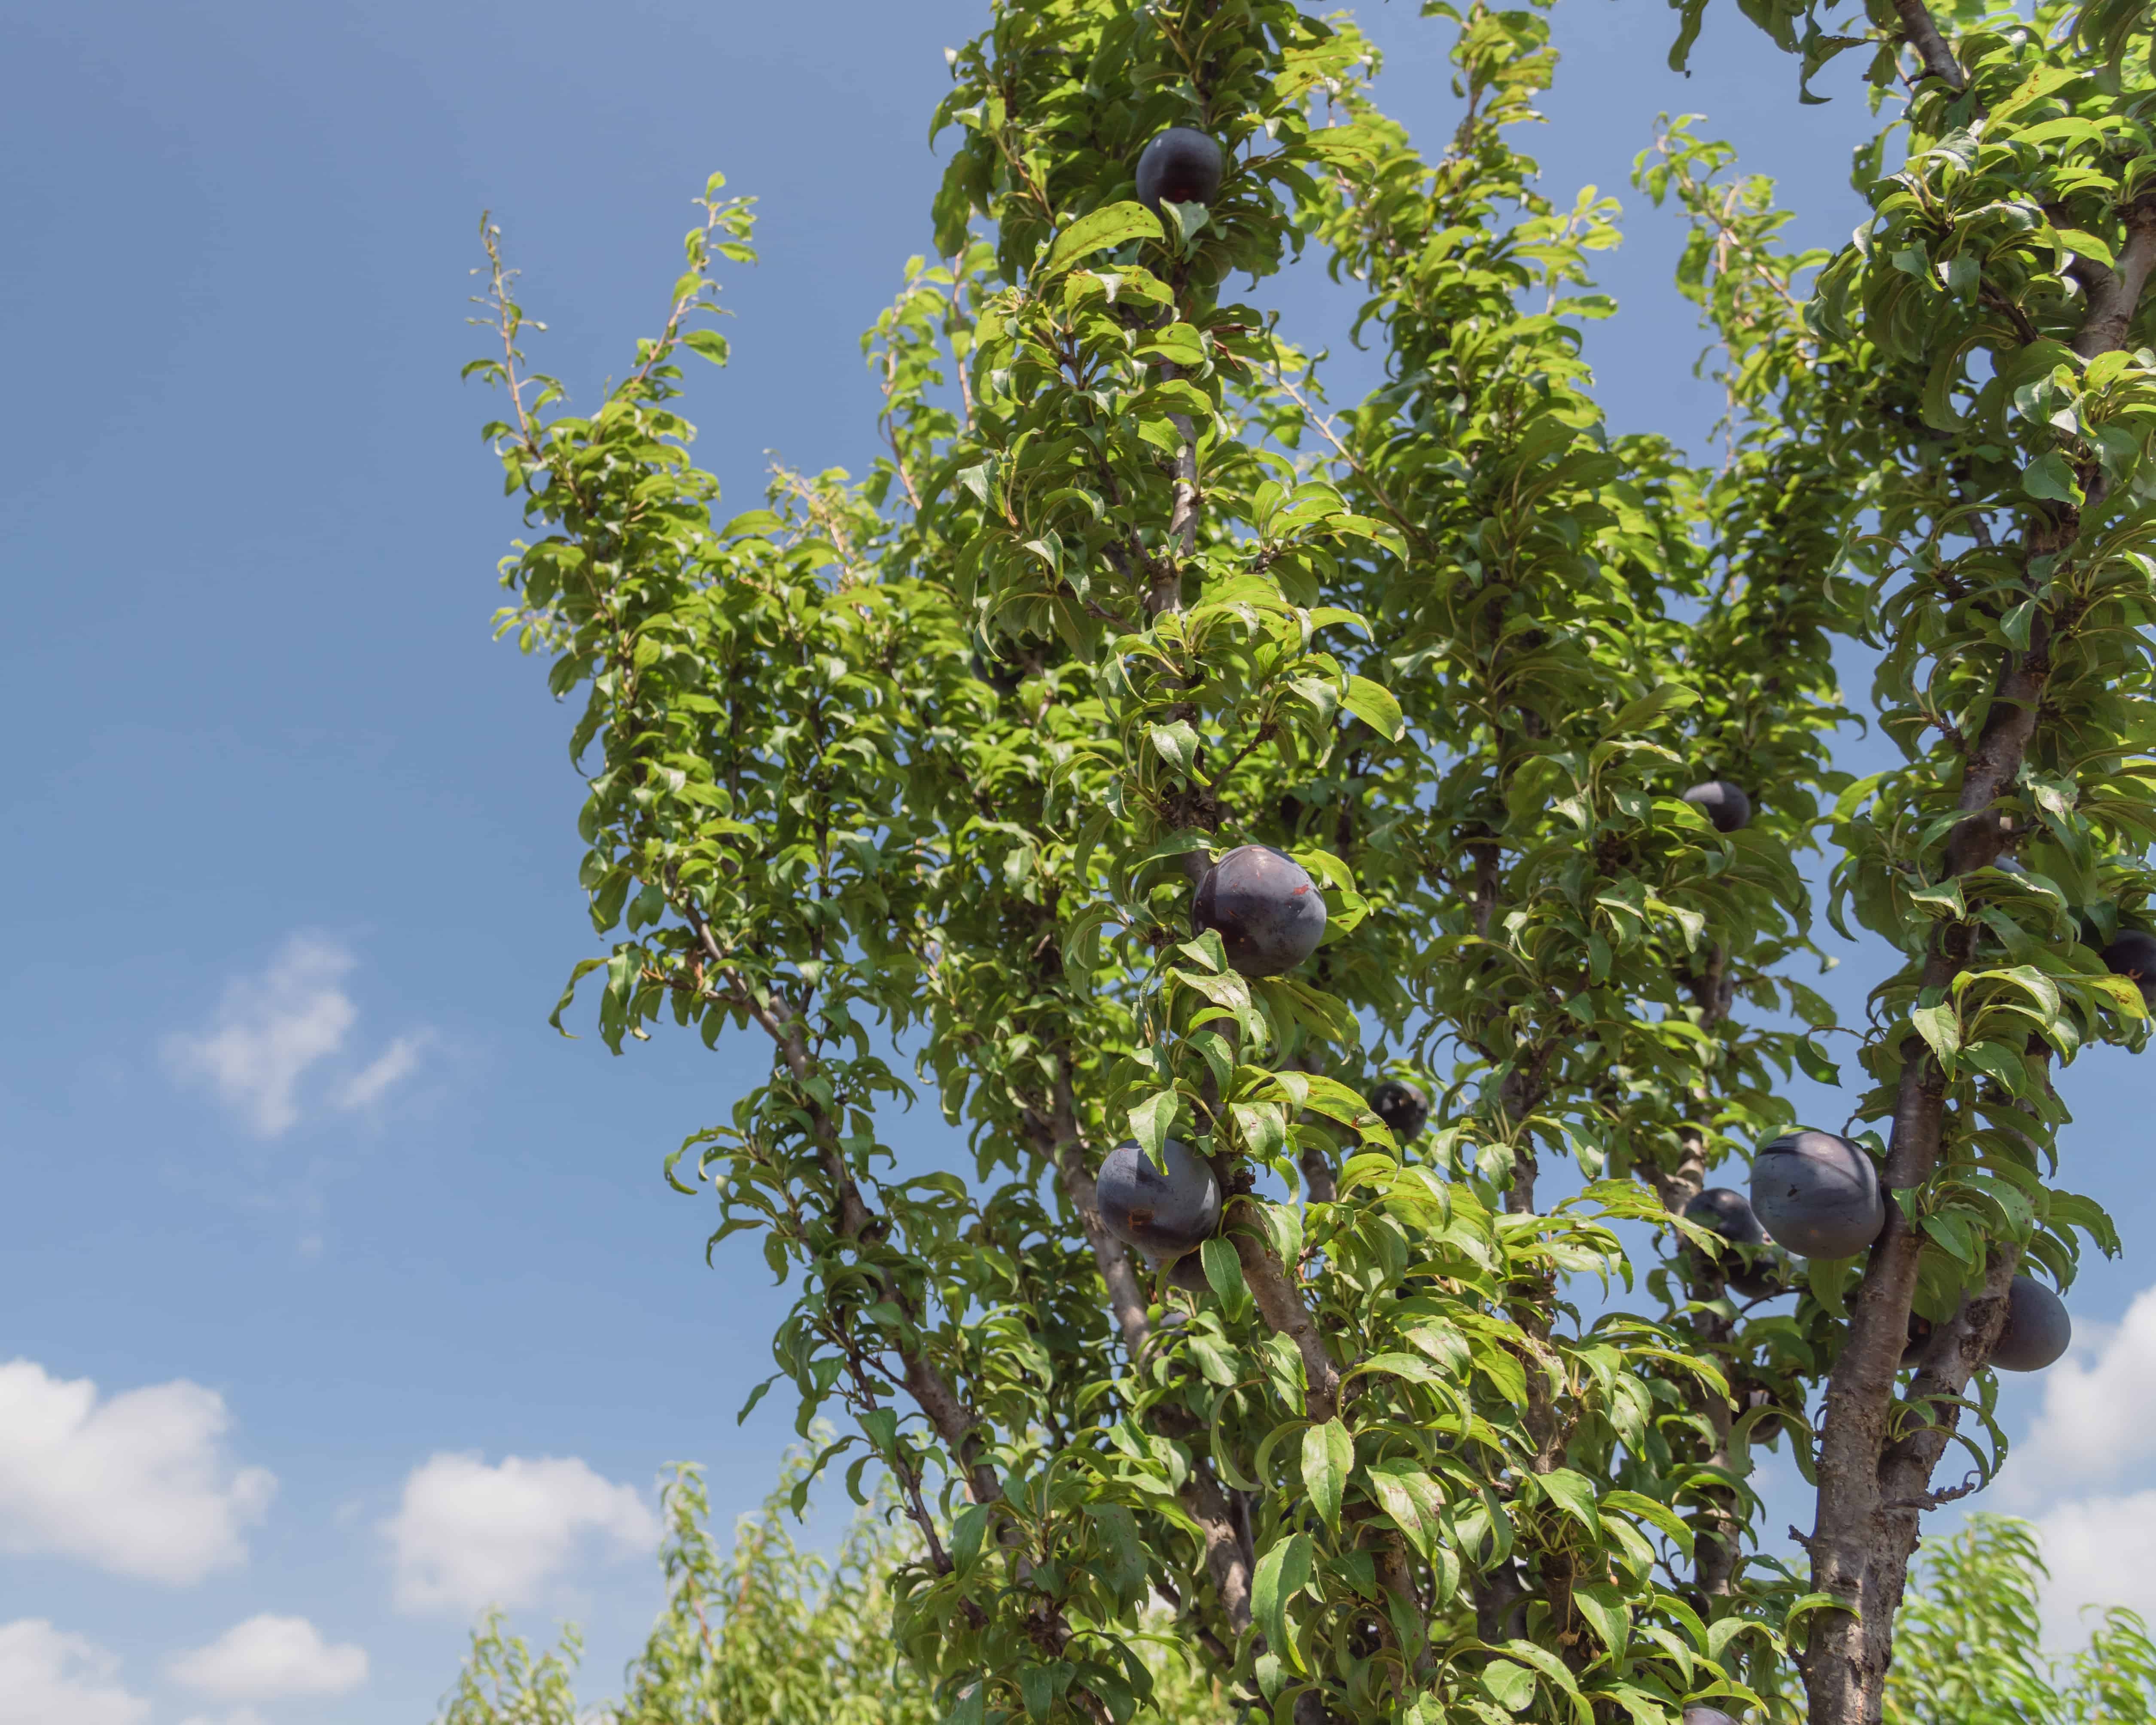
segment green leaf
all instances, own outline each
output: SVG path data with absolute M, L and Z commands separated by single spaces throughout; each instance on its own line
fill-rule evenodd
M 1535 1673 L 1526 1666 L 1504 1660 L 1492 1661 L 1478 1676 L 1483 1686 L 1499 1706 L 1512 1714 L 1524 1714 L 1534 1697 L 1537 1686 Z
M 972 1570 L 983 1550 L 989 1520 L 989 1512 L 985 1505 L 967 1505 L 953 1517 L 949 1548 L 954 1570 L 963 1577 Z
M 1627 703 L 1611 718 L 1607 734 L 1614 737 L 1640 730 L 1666 712 L 1683 710 L 1698 703 L 1698 693 L 1685 685 L 1667 682 L 1658 685 L 1649 695 Z
M 1650 1523 L 1671 1539 L 1688 1557 L 1693 1549 L 1693 1533 L 1671 1507 L 1627 1489 L 1604 1492 L 1599 1502 L 1600 1509 L 1633 1515 Z
M 1388 741 L 1399 741 L 1404 729 L 1402 711 L 1392 692 L 1382 685 L 1361 675 L 1352 675 L 1342 704 Z
M 1084 1512 L 1095 1526 L 1110 1557 L 1104 1575 L 1118 1599 L 1127 1608 L 1138 1603 L 1145 1595 L 1149 1564 L 1132 1513 L 1120 1503 L 1088 1503 Z
M 1389 1516 L 1419 1556 L 1429 1557 L 1432 1534 L 1423 1512 L 1423 1503 L 1409 1477 L 1420 1472 L 1412 1462 L 1396 1461 L 1373 1466 L 1364 1476 L 1383 1512 Z
M 1127 1111 L 1133 1136 L 1157 1168 L 1164 1168 L 1164 1146 L 1180 1106 L 1180 1098 L 1173 1090 L 1158 1091 Z
M 1179 720 L 1170 725 L 1149 726 L 1148 737 L 1157 752 L 1187 777 L 1196 777 L 1196 758 L 1200 745 L 1196 732 L 1188 721 Z
M 1911 1016 L 1914 1028 L 1940 1060 L 1942 1065 L 1950 1074 L 1953 1070 L 1953 1057 L 1961 1046 L 1961 1028 L 1958 1013 L 1950 1004 L 1913 1008 Z
M 1045 275 L 1054 275 L 1095 253 L 1122 245 L 1132 239 L 1161 240 L 1165 237 L 1159 220 L 1141 203 L 1124 201 L 1094 210 L 1070 224 L 1055 240 L 1040 271 Z
M 1840 1086 L 1841 1080 L 1839 1067 L 1808 1037 L 1795 1037 L 1790 1044 L 1792 1055 L 1799 1067 L 1814 1081 L 1830 1086 Z
M 688 331 L 682 338 L 684 345 L 713 364 L 722 367 L 728 363 L 729 345 L 724 336 L 716 331 L 704 329 Z
M 1306 1430 L 1302 1447 L 1302 1472 L 1305 1488 L 1325 1525 L 1337 1533 L 1346 1482 L 1353 1465 L 1354 1443 L 1337 1417 Z
M 1574 1587 L 1573 1603 L 1614 1660 L 1621 1660 L 1630 1639 L 1631 1615 L 1617 1589 L 1605 1584 L 1584 1584 Z
M 968 1686 L 957 1692 L 952 1706 L 944 1717 L 942 1725 L 983 1725 L 987 1685 L 983 1679 L 973 1678 Z
M 1301 1651 L 1288 1631 L 1286 1604 L 1312 1579 L 1313 1547 L 1309 1535 L 1298 1532 L 1270 1546 L 1258 1560 L 1252 1589 L 1252 1615 L 1266 1636 L 1268 1647 L 1276 1654 L 1284 1654 L 1298 1671 L 1306 1670 Z
M 1806 1260 L 1808 1283 L 1811 1293 L 1829 1317 L 1845 1322 L 1848 1316 L 1845 1302 L 1845 1290 L 1853 1283 L 1861 1259 L 1856 1257 L 1834 1260 L 1817 1258 Z
M 1200 1260 L 1208 1282 L 1232 1317 L 1240 1314 L 1250 1300 L 1239 1256 L 1231 1240 L 1216 1235 L 1204 1241 L 1200 1247 Z
M 1595 1507 L 1596 1492 L 1594 1484 L 1576 1471 L 1559 1467 L 1544 1474 L 1528 1476 L 1549 1499 L 1577 1521 L 1591 1537 L 1600 1535 L 1600 1521 Z
M 2022 485 L 2028 495 L 2078 506 L 2084 499 L 2073 468 L 2063 454 L 2055 450 L 2041 457 L 2025 470 Z
M 1188 324 L 1178 321 L 1154 332 L 1137 351 L 1140 357 L 1163 359 L 1178 365 L 1197 366 L 1204 362 L 1206 353 L 1199 333 Z

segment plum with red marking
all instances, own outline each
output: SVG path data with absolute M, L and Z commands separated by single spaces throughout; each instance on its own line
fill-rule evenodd
M 1694 785 L 1682 793 L 1682 800 L 1698 807 L 1719 833 L 1731 834 L 1748 825 L 1753 810 L 1748 793 L 1733 783 L 1718 778 Z
M 1105 1158 L 1096 1181 L 1096 1202 L 1104 1226 L 1125 1244 L 1160 1258 L 1176 1258 L 1191 1251 L 1217 1231 L 1222 1210 L 1219 1188 L 1211 1167 L 1180 1142 L 1170 1139 L 1164 1143 L 1164 1168 L 1156 1167 L 1142 1146 L 1132 1141 L 1118 1146 Z
M 1219 934 L 1229 965 L 1245 977 L 1260 978 L 1284 973 L 1304 962 L 1317 947 L 1326 930 L 1327 913 L 1322 896 L 1308 874 L 1288 855 L 1270 847 L 1247 844 L 1228 851 L 1209 870 L 1199 885 L 1193 901 L 1192 924 L 1194 934 L 1211 930 Z
M 1761 1148 L 1755 1158 L 1751 1178 L 1751 1204 L 1760 1223 L 1777 1242 L 1802 1257 L 1831 1259 L 1851 1257 L 1869 1247 L 1885 1226 L 1886 1212 L 1876 1169 L 1869 1158 L 1843 1137 L 1815 1130 L 1802 1130 L 1781 1137 Z
M 1219 144 L 1208 134 L 1190 127 L 1177 126 L 1164 131 L 1150 141 L 1140 156 L 1135 172 L 1138 200 L 1158 215 L 1162 203 L 1211 205 L 1218 193 L 1224 171 L 1224 157 Z

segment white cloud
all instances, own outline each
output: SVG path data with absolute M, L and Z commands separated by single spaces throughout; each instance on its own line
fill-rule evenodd
M 293 1696 L 331 1696 L 348 1693 L 366 1681 L 369 1661 L 364 1649 L 352 1644 L 328 1644 L 305 1618 L 261 1614 L 237 1625 L 209 1645 L 175 1658 L 167 1673 L 180 1686 L 223 1701 L 259 1701 Z
M 245 1559 L 243 1529 L 260 1519 L 275 1488 L 275 1476 L 263 1468 L 235 1466 L 223 1441 L 233 1421 L 220 1395 L 185 1380 L 129 1391 L 100 1402 L 94 1382 L 54 1378 L 33 1361 L 0 1363 L 0 1551 L 77 1558 L 119 1574 L 182 1586 Z
M 167 1065 L 180 1079 L 208 1086 L 260 1137 L 275 1138 L 301 1118 L 300 1085 L 311 1068 L 345 1050 L 358 1009 L 341 984 L 357 962 L 344 945 L 319 937 L 300 935 L 289 938 L 264 973 L 228 983 L 212 1026 L 203 1034 L 173 1034 L 163 1045 Z M 335 1087 L 329 1098 L 340 1109 L 351 1111 L 374 1105 L 416 1070 L 431 1036 L 421 1031 L 398 1036 L 370 1062 Z
M 2043 1405 L 2027 1441 L 2019 1447 L 2006 1476 L 2025 1491 L 2037 1481 L 2073 1481 L 2082 1486 L 2114 1476 L 2130 1465 L 2156 1455 L 2156 1287 L 2138 1295 L 2118 1327 L 2097 1331 L 2046 1373 Z
M 208 1715 L 192 1715 L 182 1722 L 182 1725 L 270 1725 L 265 1717 L 252 1707 L 243 1707 L 232 1712 L 214 1717 Z
M 2082 1645 L 2101 1617 L 2101 1609 L 2082 1615 L 2084 1606 L 2125 1605 L 2156 1622 L 2156 1489 L 2120 1497 L 2089 1498 L 2059 1504 L 2038 1521 L 2043 1559 L 2051 1575 L 2042 1597 L 2046 1640 L 2055 1647 Z
M 429 1039 L 423 1033 L 396 1037 L 384 1052 L 339 1088 L 335 1097 L 338 1107 L 349 1111 L 370 1106 L 417 1068 L 421 1052 Z
M 340 1050 L 357 1016 L 357 1008 L 338 984 L 356 963 L 352 954 L 338 944 L 298 935 L 289 940 L 262 975 L 228 983 L 212 1031 L 203 1036 L 175 1035 L 167 1042 L 167 1059 L 182 1076 L 206 1082 L 264 1138 L 280 1135 L 298 1122 L 297 1086 L 311 1065 Z
M 436 1454 L 407 1477 L 398 1512 L 384 1526 L 394 1554 L 396 1602 L 405 1610 L 445 1609 L 463 1616 L 492 1603 L 511 1607 L 530 1604 L 596 1537 L 616 1556 L 649 1551 L 659 1538 L 657 1520 L 634 1487 L 608 1481 L 578 1458 L 507 1459 L 490 1468 L 477 1455 Z
M 23 1619 L 0 1625 L 0 1725 L 139 1725 L 149 1713 L 148 1702 L 129 1693 L 116 1680 L 117 1663 L 110 1655 L 84 1638 L 59 1631 L 45 1619 Z

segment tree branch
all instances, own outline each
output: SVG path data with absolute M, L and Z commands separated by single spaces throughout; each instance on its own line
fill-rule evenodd
M 2125 215 L 2128 239 L 2119 254 L 2116 269 L 2108 268 L 2091 259 L 2077 259 L 2069 270 L 2087 296 L 2088 310 L 2072 345 L 2076 352 L 2087 361 L 2122 348 L 2156 261 L 2156 200 L 2144 196 L 2128 207 Z
M 1127 1248 L 1106 1229 L 1100 1215 L 1096 1183 L 1088 1165 L 1084 1141 L 1077 1122 L 1068 1059 L 1059 1058 L 1051 1111 L 1046 1118 L 1029 1108 L 1024 1123 L 1036 1153 L 1053 1168 L 1087 1238 L 1107 1290 L 1111 1308 L 1129 1353 L 1135 1358 L 1148 1338 L 1147 1303 Z
M 1333 1418 L 1339 1409 L 1340 1374 L 1291 1271 L 1283 1266 L 1262 1236 L 1247 1227 L 1229 1232 L 1257 1309 L 1270 1329 L 1295 1345 L 1305 1370 L 1306 1411 L 1312 1421 L 1321 1424 Z
M 1966 88 L 1966 76 L 1955 54 L 1945 41 L 1923 0 L 1895 0 L 1895 8 L 1902 27 L 1903 39 L 1917 51 L 1928 74 L 1940 80 L 1957 93 Z

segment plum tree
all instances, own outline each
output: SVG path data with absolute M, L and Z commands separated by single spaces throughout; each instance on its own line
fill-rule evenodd
M 2085 1615 L 2089 1640 L 2067 1661 L 2047 1651 L 2043 1597 L 2048 1580 L 2034 1526 L 1994 1514 L 1978 1513 L 1949 1538 L 1927 1538 L 1912 1578 L 1912 1593 L 1899 1625 L 1896 1658 L 1883 1697 L 1886 1725 L 2150 1725 L 2156 1718 L 2156 1645 L 2139 1615 L 2117 1605 Z
M 1135 171 L 1138 201 L 1157 213 L 1162 203 L 1210 206 L 1217 197 L 1224 171 L 1224 155 L 1219 142 L 1207 133 L 1186 126 L 1173 126 L 1155 136 L 1142 150 Z
M 1278 975 L 1298 967 L 1315 952 L 1325 932 L 1327 915 L 1323 896 L 1306 870 L 1282 851 L 1260 845 L 1245 845 L 1229 850 L 1203 874 L 1192 900 L 1192 932 L 1219 933 L 1231 968 L 1245 977 L 1260 978 Z
M 1987 1363 L 2000 1370 L 2023 1373 L 2042 1371 L 2062 1357 L 2071 1343 L 2071 1324 L 2066 1306 L 2055 1291 L 2025 1274 L 2016 1274 L 2008 1286 L 2006 1320 Z
M 1443 5 L 1462 107 L 1435 158 L 1373 105 L 1368 44 L 1292 0 L 994 0 L 932 122 L 952 140 L 923 259 L 870 335 L 883 453 L 865 480 L 780 470 L 762 507 L 726 519 L 683 413 L 683 356 L 721 359 L 711 261 L 749 259 L 750 213 L 711 183 L 666 321 L 589 413 L 524 366 L 525 316 L 495 251 L 497 450 L 528 520 L 502 622 L 572 692 L 593 952 L 578 965 L 616 1052 L 668 1024 L 768 1043 L 769 1073 L 665 1166 L 716 1208 L 714 1263 L 746 1232 L 795 1293 L 773 1349 L 803 1420 L 844 1416 L 829 1454 L 887 1471 L 925 1553 L 900 1589 L 905 1654 L 958 1725 L 1121 1725 L 1144 1705 L 1149 1600 L 1240 1714 L 1303 1725 L 1678 1720 L 1689 1703 L 1810 1725 L 1878 1725 L 1903 1578 L 1948 1446 L 1995 1440 L 1970 1382 L 2005 1326 L 2016 1273 L 2069 1286 L 2085 1240 L 2118 1250 L 2101 1208 L 2060 1183 L 2066 1067 L 2091 1045 L 2146 1044 L 2143 992 L 2069 939 L 2074 906 L 2137 917 L 2155 896 L 2156 778 L 2142 763 L 2155 604 L 2155 218 L 2142 193 L 2149 25 L 2129 0 L 1871 8 L 1868 57 L 1817 0 L 1753 11 L 1813 79 L 1863 59 L 1886 114 L 1856 165 L 1866 227 L 1835 254 L 1789 253 L 1770 188 L 1679 121 L 1640 157 L 1636 181 L 1688 225 L 1680 286 L 1700 307 L 1731 423 L 1710 461 L 1605 422 L 1580 347 L 1591 257 L 1618 238 L 1609 202 L 1555 203 L 1516 143 L 1557 63 L 1543 13 Z M 1694 1271 L 1683 1211 L 1750 1144 L 1757 1219 L 1810 1260 L 1792 1310 L 1754 1315 Z M 1233 293 L 1302 258 L 1352 287 L 1382 382 L 1337 413 L 1281 321 Z M 1794 1132 L 1788 1074 L 1838 1085 L 1833 1009 L 1805 983 L 1820 913 L 1892 953 L 1848 1047 L 1850 1139 Z M 1106 1145 L 1209 1168 L 1218 1219 L 1160 1276 L 1116 1230 L 1143 1208 Z M 1235 160 L 1235 193 L 1187 223 L 1166 180 L 1130 182 L 1147 142 L 1186 121 Z M 1812 1532 L 1782 1566 L 1750 1478 L 1755 1447 L 1788 1440 L 1815 1486 Z M 1877 644 L 1869 716 L 1896 761 L 1861 779 L 1835 766 L 1839 647 Z M 1340 1073 L 1430 1074 L 1431 1117 L 1404 1142 Z M 1738 799 L 1674 809 L 1667 788 L 1687 761 L 1763 789 L 1741 843 L 1718 836 Z M 925 1091 L 965 1150 L 923 1168 L 886 1124 Z M 1681 0 L 1681 64 L 1707 0 Z M 1796 865 L 1827 850 L 1823 906 Z M 1904 1376 L 1912 1313 L 1935 1332 Z
M 1870 1158 L 1844 1137 L 1806 1128 L 1784 1135 L 1762 1147 L 1754 1157 L 1751 1180 L 1751 1203 L 1759 1221 L 1778 1242 L 1800 1256 L 1833 1259 L 1851 1258 L 1872 1244 L 1886 1224 L 1886 1209 L 1876 1168 Z
M 1742 788 L 1727 780 L 1713 779 L 1692 786 L 1684 793 L 1681 799 L 1699 808 L 1719 833 L 1730 834 L 1748 826 L 1752 814 L 1751 799 Z
M 1102 1223 L 1123 1244 L 1168 1260 L 1189 1252 L 1217 1231 L 1221 1216 L 1221 1193 L 1213 1169 L 1180 1141 L 1165 1140 L 1161 1167 L 1135 1141 L 1116 1147 L 1105 1157 L 1096 1182 L 1096 1199 Z
M 1430 1111 L 1428 1097 L 1419 1086 L 1403 1080 L 1384 1080 L 1372 1089 L 1368 1096 L 1369 1106 L 1402 1145 L 1419 1136 L 1429 1121 Z

